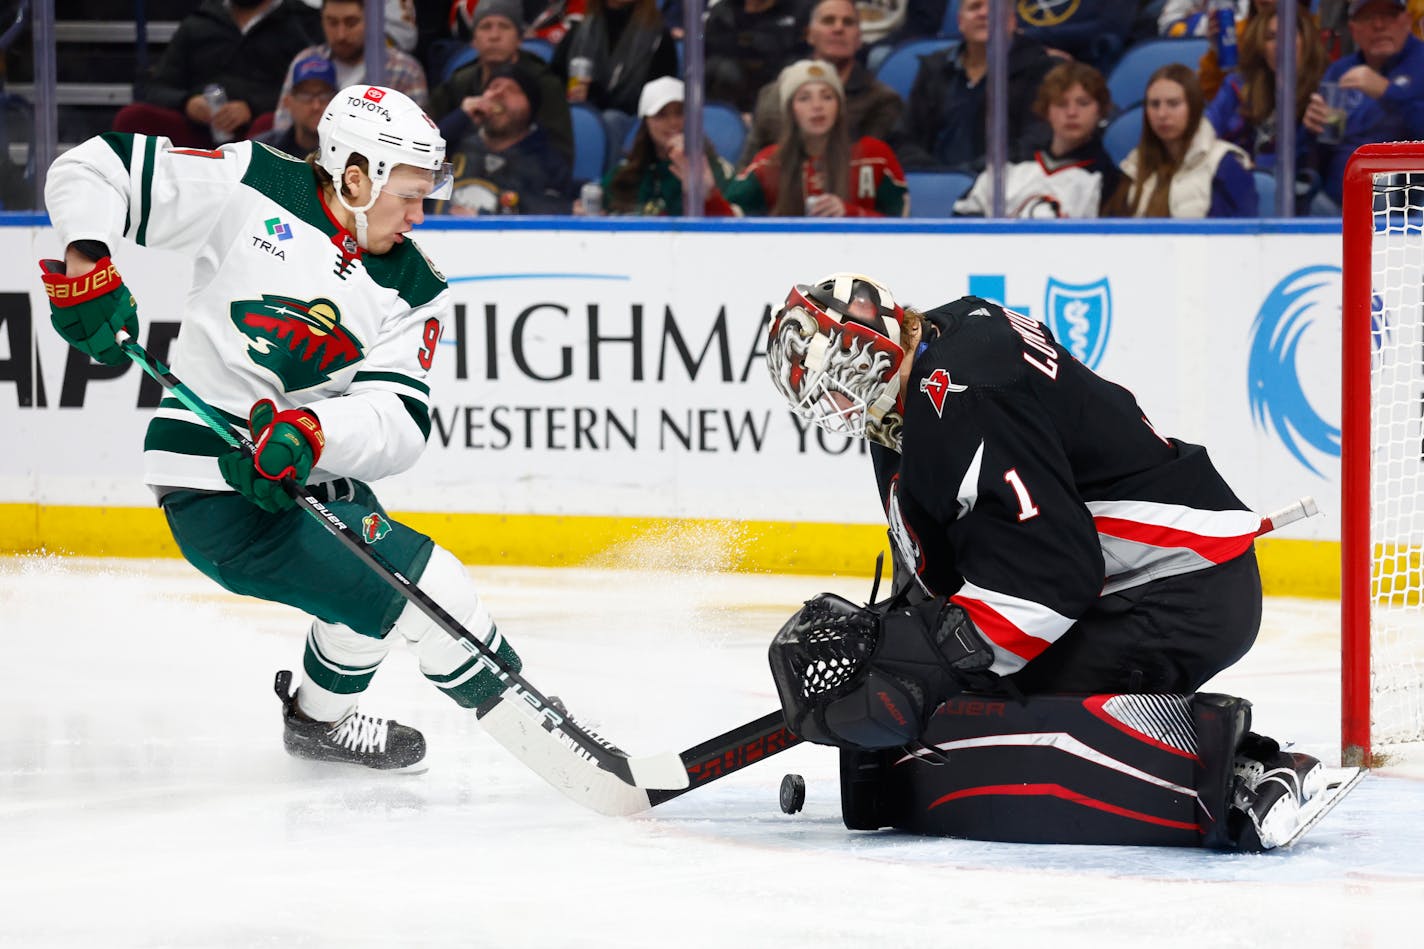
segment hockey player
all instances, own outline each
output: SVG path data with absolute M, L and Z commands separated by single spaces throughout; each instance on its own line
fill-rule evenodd
M 1094 374 L 1057 343 L 1045 325 L 987 301 L 968 296 L 920 314 L 904 312 L 887 289 L 867 276 L 839 274 L 793 289 L 771 328 L 767 360 L 775 385 L 799 416 L 827 430 L 872 439 L 898 568 L 913 577 L 907 594 L 859 611 L 835 597 L 819 597 L 789 621 L 772 648 L 772 662 L 790 728 L 810 740 L 859 749 L 890 748 L 921 740 L 938 706 L 960 692 L 1037 696 L 1066 693 L 1189 694 L 1244 655 L 1256 637 L 1261 617 L 1261 584 L 1252 544 L 1261 522 L 1232 492 L 1201 447 L 1164 436 L 1154 429 L 1130 392 Z M 1268 848 L 1286 837 L 1300 806 L 1319 786 L 1320 762 L 1245 732 L 1245 715 L 1221 756 L 1243 776 L 1229 792 L 1235 813 L 1229 845 Z
M 255 459 L 233 449 L 174 398 L 162 401 L 144 439 L 145 481 L 153 488 L 181 552 L 193 565 L 230 591 L 291 605 L 313 616 L 303 655 L 304 682 L 289 695 L 290 672 L 277 673 L 287 751 L 296 756 L 387 769 L 410 768 L 425 756 L 424 738 L 416 729 L 357 711 L 357 702 L 396 638 L 409 642 L 426 677 L 463 707 L 476 707 L 504 688 L 471 654 L 339 545 L 285 494 L 277 479 L 292 475 L 345 522 L 361 525 L 364 539 L 517 671 L 520 659 L 496 629 L 467 572 L 452 554 L 388 515 L 365 482 L 404 471 L 420 457 L 430 432 L 428 372 L 450 308 L 445 280 L 409 238 L 427 198 L 448 196 L 450 178 L 443 139 L 421 109 L 398 90 L 354 85 L 336 94 L 318 123 L 319 153 L 306 163 L 255 142 L 231 143 L 211 152 L 171 147 L 167 139 L 106 132 L 61 155 L 50 169 L 45 197 L 65 258 L 40 262 L 56 329 L 72 346 L 107 364 L 127 361 L 114 336 L 120 328 L 138 338 L 137 308 L 111 257 L 121 239 L 182 252 L 193 260 L 193 278 L 170 364 L 201 398 L 253 434 Z

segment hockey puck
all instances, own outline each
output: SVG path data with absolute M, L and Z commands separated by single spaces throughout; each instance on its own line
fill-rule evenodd
M 781 781 L 779 799 L 781 810 L 787 814 L 795 814 L 801 810 L 805 800 L 806 787 L 804 778 L 798 774 L 786 774 Z

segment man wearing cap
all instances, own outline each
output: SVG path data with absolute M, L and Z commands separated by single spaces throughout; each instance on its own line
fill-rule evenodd
M 534 115 L 535 122 L 555 148 L 571 163 L 574 150 L 571 118 L 563 84 L 542 59 L 519 49 L 525 26 L 520 0 L 481 0 L 471 18 L 472 44 L 478 55 L 474 62 L 459 69 L 432 90 L 429 113 L 439 122 L 448 142 L 458 149 L 462 137 L 471 133 L 473 123 L 460 120 L 461 113 L 468 117 L 470 101 L 484 94 L 496 68 L 516 63 L 537 81 L 540 92 Z
M 295 117 L 285 101 L 295 85 L 294 72 L 296 64 L 314 55 L 329 60 L 335 69 L 337 89 L 366 82 L 365 56 L 365 10 L 363 0 L 321 0 L 321 24 L 325 42 L 301 50 L 292 60 L 282 88 L 281 102 L 273 120 L 273 130 L 285 131 L 292 126 Z M 384 85 L 402 92 L 423 108 L 427 106 L 428 94 L 424 70 L 416 58 L 387 43 Z
M 893 89 L 873 76 L 856 58 L 862 46 L 862 30 L 856 5 L 849 0 L 822 0 L 813 7 L 806 31 L 806 40 L 811 50 L 810 58 L 828 62 L 836 67 L 844 91 L 849 132 L 853 141 L 863 136 L 886 140 L 890 139 L 903 111 L 903 102 Z M 779 140 L 782 127 L 782 112 L 777 80 L 763 86 L 758 94 L 751 126 L 739 162 L 744 167 L 763 148 Z
M 311 55 L 299 60 L 293 65 L 291 77 L 292 87 L 290 92 L 283 96 L 281 106 L 292 117 L 291 125 L 284 131 L 273 128 L 256 139 L 297 158 L 304 159 L 318 148 L 317 127 L 323 112 L 337 90 L 337 73 L 331 61 L 319 55 Z
M 1345 165 L 1354 150 L 1365 143 L 1424 139 L 1424 43 L 1411 34 L 1411 19 L 1405 0 L 1352 0 L 1349 5 L 1349 31 L 1357 49 L 1328 66 L 1321 83 L 1335 83 L 1346 99 L 1344 129 L 1335 143 L 1318 141 L 1331 115 L 1331 108 L 1320 93 L 1313 94 L 1302 121 L 1328 196 L 1339 204 Z
M 497 214 L 568 214 L 572 198 L 571 164 L 532 119 L 541 106 L 542 88 L 537 75 L 522 62 L 505 64 L 493 69 L 481 95 L 467 97 L 460 113 L 474 132 L 464 135 L 452 160 L 456 179 L 451 200 L 437 204 L 432 211 L 460 215 Z

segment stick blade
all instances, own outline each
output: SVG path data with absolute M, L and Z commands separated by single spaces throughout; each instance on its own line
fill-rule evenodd
M 485 731 L 526 766 L 571 800 L 598 813 L 610 816 L 628 816 L 647 810 L 652 806 L 647 792 L 624 781 L 595 763 L 523 711 L 518 701 L 500 701 L 481 718 L 480 722 Z M 685 786 L 686 776 L 683 771 L 682 779 Z

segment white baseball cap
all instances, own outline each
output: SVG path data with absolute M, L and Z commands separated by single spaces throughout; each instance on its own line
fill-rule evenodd
M 638 115 L 640 119 L 651 115 L 655 115 L 671 102 L 684 102 L 684 84 L 682 80 L 671 76 L 665 76 L 646 82 L 641 91 L 638 104 Z

